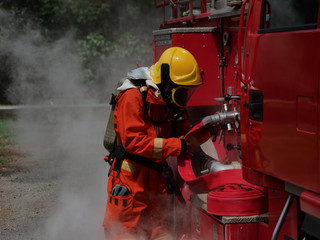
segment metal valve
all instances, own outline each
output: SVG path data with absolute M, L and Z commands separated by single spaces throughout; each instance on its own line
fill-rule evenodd
M 226 148 L 227 148 L 228 151 L 230 151 L 234 149 L 241 150 L 241 146 L 231 144 L 227 144 Z
M 214 98 L 215 101 L 219 101 L 220 102 L 225 101 L 229 102 L 231 100 L 240 100 L 240 96 L 236 95 L 234 96 L 227 94 L 226 93 L 225 97 L 221 98 Z

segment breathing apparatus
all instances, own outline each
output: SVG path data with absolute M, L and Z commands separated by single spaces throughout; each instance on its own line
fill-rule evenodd
M 176 84 L 171 81 L 169 73 L 169 65 L 165 63 L 164 62 L 161 66 L 161 83 L 157 85 L 160 90 L 163 100 L 167 103 L 168 111 L 168 112 L 173 111 L 173 118 L 168 121 L 181 122 L 185 120 L 186 121 L 184 108 L 188 99 L 186 94 L 182 94 L 184 95 L 179 98 L 184 101 L 182 102 L 176 101 L 175 94 L 178 91 L 175 89 L 181 88 Z

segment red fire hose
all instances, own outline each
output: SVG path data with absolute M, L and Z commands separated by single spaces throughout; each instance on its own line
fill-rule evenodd
M 211 214 L 225 216 L 238 216 L 257 215 L 262 213 L 267 212 L 267 199 L 265 194 L 262 190 L 258 188 L 240 184 L 231 184 L 223 187 L 223 188 L 212 191 L 208 194 L 207 199 L 207 212 Z
M 225 216 L 244 216 L 261 214 L 267 211 L 267 197 L 264 188 L 249 183 L 242 178 L 242 169 L 231 169 L 219 171 L 196 177 L 193 171 L 190 159 L 186 159 L 178 158 L 178 171 L 180 176 L 188 185 L 191 191 L 196 194 L 201 193 L 209 192 L 207 198 L 207 212 L 211 214 Z
M 190 190 L 194 193 L 204 193 L 209 192 L 207 196 L 207 212 L 211 214 L 225 216 L 239 216 L 256 215 L 267 212 L 267 197 L 264 188 L 251 184 L 244 180 L 243 178 L 241 169 L 233 169 L 223 170 L 196 177 L 192 168 L 191 159 L 178 158 L 178 171 L 181 177 L 188 185 Z M 217 113 L 203 118 L 201 122 L 194 126 L 186 135 L 184 139 L 195 147 L 200 146 L 204 141 L 208 139 L 208 131 L 205 126 L 223 122 L 229 119 L 233 119 L 237 116 L 238 112 L 230 112 L 226 113 Z

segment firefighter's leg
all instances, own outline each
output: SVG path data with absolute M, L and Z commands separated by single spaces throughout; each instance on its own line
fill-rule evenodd
M 141 219 L 142 213 L 147 207 L 146 203 L 140 199 L 139 195 L 144 192 L 143 186 L 141 187 L 137 182 L 137 177 L 139 183 L 139 177 L 144 173 L 140 173 L 140 169 L 137 167 L 135 171 L 136 175 L 124 169 L 121 169 L 121 173 L 117 177 L 109 176 L 108 183 L 108 195 L 106 211 L 103 226 L 105 229 L 105 233 L 109 239 L 139 239 L 139 237 L 144 236 L 144 232 L 140 229 L 139 223 Z M 122 191 L 124 187 L 127 191 Z
M 108 229 L 105 229 L 104 233 L 105 235 L 105 239 L 108 240 L 140 240 L 139 236 L 133 234 L 127 233 L 122 233 L 121 235 L 117 234 L 116 235 L 111 233 L 110 233 Z
M 158 179 L 153 179 L 152 182 L 156 183 L 151 190 L 152 194 L 150 197 L 151 219 L 151 235 L 150 239 L 155 240 L 173 240 L 175 239 L 173 235 L 170 230 L 173 223 L 170 217 L 172 215 L 172 211 L 170 198 L 167 192 L 167 187 L 166 179 L 161 176 L 154 176 Z
M 167 222 L 159 222 L 160 225 L 155 227 L 155 225 L 153 228 L 151 232 L 151 236 L 150 239 L 153 240 L 173 240 L 175 239 L 173 235 L 168 229 L 166 225 L 167 225 Z

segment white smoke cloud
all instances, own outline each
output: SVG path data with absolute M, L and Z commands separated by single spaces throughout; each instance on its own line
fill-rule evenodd
M 104 239 L 102 224 L 106 201 L 106 188 L 108 165 L 102 160 L 107 151 L 103 148 L 103 137 L 110 108 L 107 104 L 95 104 L 87 105 L 85 104 L 98 102 L 96 96 L 104 95 L 107 103 L 110 93 L 114 92 L 119 79 L 126 75 L 126 71 L 135 67 L 137 57 L 133 56 L 124 63 L 113 57 L 105 61 L 105 68 L 103 64 L 98 75 L 109 77 L 100 89 L 102 93 L 97 93 L 81 84 L 82 71 L 81 60 L 76 50 L 76 43 L 72 29 L 61 39 L 49 42 L 44 38 L 39 28 L 30 22 L 28 29 L 21 32 L 16 31 L 13 37 L 0 39 L 0 54 L 8 56 L 10 63 L 13 82 L 8 91 L 8 97 L 13 102 L 27 107 L 18 111 L 18 130 L 17 141 L 32 157 L 50 159 L 44 162 L 47 166 L 46 172 L 58 178 L 62 186 L 59 194 L 57 206 L 51 214 L 50 218 L 46 220 L 43 239 L 52 240 L 79 240 Z M 0 9 L 0 22 L 1 26 L 7 26 L 12 19 L 11 15 Z M 128 51 L 124 43 L 116 51 L 121 51 L 121 47 Z
M 73 37 L 72 31 L 59 40 L 47 43 L 40 31 L 32 27 L 28 31 L 17 34 L 11 39 L 3 39 L 0 45 L 0 53 L 9 57 L 12 68 L 13 83 L 9 90 L 9 97 L 14 102 L 23 104 L 28 106 L 18 111 L 18 130 L 17 141 L 31 156 L 40 159 L 49 159 L 53 164 L 43 163 L 47 164 L 46 174 L 56 177 L 61 185 L 57 206 L 45 224 L 45 235 L 42 239 L 55 240 L 70 240 L 75 239 L 80 240 L 103 239 L 103 232 L 102 223 L 105 209 L 106 195 L 106 183 L 107 165 L 103 160 L 105 153 L 102 142 L 109 108 L 107 104 L 101 105 L 78 105 L 84 102 L 96 102 L 95 98 L 86 94 L 87 90 L 81 83 L 81 64 L 79 55 L 75 51 L 76 42 Z M 1 10 L 0 21 L 3 22 L 11 16 Z M 114 83 L 110 82 L 106 85 L 114 89 Z
M 81 77 L 81 70 L 80 57 L 74 52 L 75 41 L 70 33 L 64 38 L 52 43 L 46 43 L 38 30 L 31 30 L 24 34 L 16 36 L 12 39 L 1 44 L 0 49 L 2 53 L 10 56 L 12 67 L 12 73 L 14 81 L 9 90 L 11 100 L 15 102 L 20 102 L 26 104 L 30 104 L 41 103 L 61 99 L 65 101 L 70 101 L 84 97 L 84 88 L 79 84 Z

